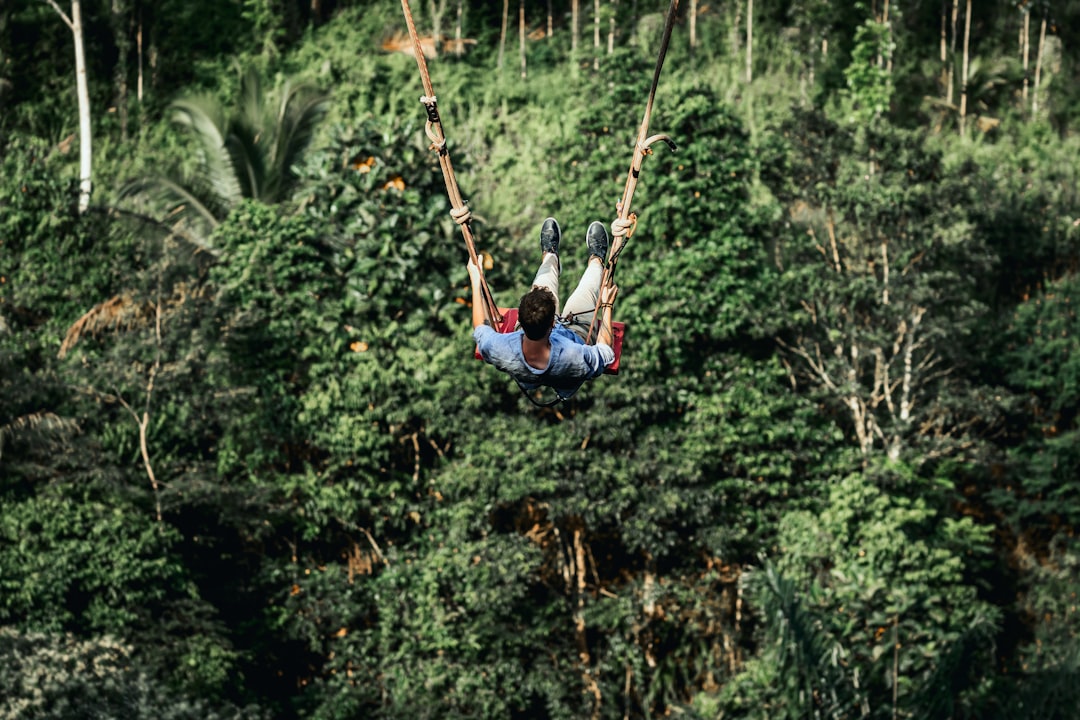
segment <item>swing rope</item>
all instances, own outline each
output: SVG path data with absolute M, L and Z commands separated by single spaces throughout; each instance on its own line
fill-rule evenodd
M 483 308 L 486 320 L 496 328 L 503 320 L 491 293 L 484 274 L 483 264 L 477 254 L 471 224 L 471 211 L 461 195 L 447 147 L 446 137 L 438 109 L 437 100 L 428 71 L 427 65 L 408 0 L 400 0 L 413 45 L 413 50 L 426 94 L 419 99 L 426 109 L 427 117 L 425 132 L 431 143 L 430 149 L 437 153 L 451 207 L 450 214 L 461 230 L 471 262 L 476 265 L 480 273 Z
M 611 224 L 613 237 L 601 281 L 601 288 L 613 287 L 616 264 L 626 244 L 636 228 L 637 216 L 631 212 L 631 204 L 645 156 L 652 154 L 651 145 L 659 140 L 665 142 L 673 152 L 677 149 L 675 144 L 667 135 L 659 134 L 647 137 L 652 110 L 662 68 L 670 41 L 679 0 L 671 0 L 667 15 L 660 48 L 649 94 L 622 197 L 616 206 L 617 217 Z M 589 344 L 595 343 L 599 330 L 599 320 L 601 312 L 602 291 L 599 295 L 587 338 Z

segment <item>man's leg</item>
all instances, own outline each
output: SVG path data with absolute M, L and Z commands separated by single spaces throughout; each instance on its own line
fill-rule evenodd
M 532 287 L 545 287 L 555 296 L 555 310 L 558 315 L 560 305 L 559 296 L 560 262 L 558 253 L 560 236 L 560 228 L 554 218 L 549 218 L 544 221 L 540 234 L 541 248 L 543 254 L 541 264 L 532 283 Z
M 583 340 L 587 340 L 588 332 L 594 316 L 604 268 L 603 262 L 606 257 L 608 246 L 608 236 L 603 224 L 595 220 L 589 227 L 586 239 L 590 254 L 587 267 L 581 278 L 577 287 L 566 303 L 564 317 L 571 318 L 566 325 Z

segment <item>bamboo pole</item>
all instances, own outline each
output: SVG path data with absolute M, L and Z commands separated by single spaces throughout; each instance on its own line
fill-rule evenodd
M 658 83 L 669 43 L 679 0 L 671 0 L 649 94 L 621 200 L 617 204 L 617 219 L 613 224 L 613 236 L 601 282 L 601 288 L 613 285 L 615 268 L 619 256 L 629 236 L 636 218 L 631 211 L 632 198 L 635 192 L 644 157 L 651 153 L 651 144 L 661 139 L 674 150 L 676 145 L 665 135 L 647 136 Z M 587 339 L 587 343 L 593 343 L 599 330 L 599 298 Z
M 400 0 L 414 48 L 414 52 L 425 93 L 419 100 L 425 105 L 428 117 L 425 130 L 432 143 L 430 148 L 437 153 L 451 207 L 451 214 L 461 229 L 470 261 L 479 268 L 482 299 L 486 319 L 497 327 L 503 318 L 492 296 L 485 278 L 483 264 L 478 257 L 471 227 L 471 214 L 461 195 L 447 146 L 445 133 L 438 110 L 437 101 L 428 70 L 427 65 L 408 0 Z

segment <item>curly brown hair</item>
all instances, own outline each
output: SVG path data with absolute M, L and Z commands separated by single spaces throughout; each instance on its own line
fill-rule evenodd
M 519 311 L 518 320 L 527 337 L 532 340 L 540 340 L 546 337 L 553 325 L 555 314 L 555 297 L 549 289 L 535 285 L 529 292 L 522 296 L 519 305 Z

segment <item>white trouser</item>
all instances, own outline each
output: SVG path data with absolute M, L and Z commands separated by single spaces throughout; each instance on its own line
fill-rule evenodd
M 592 262 L 592 256 L 576 288 L 568 300 L 562 317 L 565 325 L 585 341 L 596 310 L 604 266 L 599 262 Z M 532 283 L 533 287 L 545 287 L 555 296 L 555 313 L 560 314 L 559 286 L 560 272 L 560 264 L 558 255 L 546 252 Z

